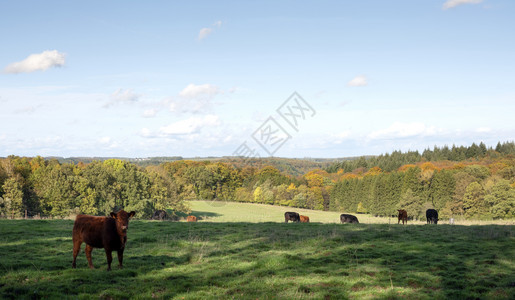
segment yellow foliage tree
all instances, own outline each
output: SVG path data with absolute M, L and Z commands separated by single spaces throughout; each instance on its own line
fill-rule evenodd
M 378 175 L 383 172 L 382 171 L 381 168 L 380 168 L 376 166 L 371 168 L 363 175 L 366 176 L 373 176 Z

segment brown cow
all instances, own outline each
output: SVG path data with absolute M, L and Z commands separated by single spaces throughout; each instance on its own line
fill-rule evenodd
M 305 223 L 309 223 L 309 217 L 307 216 L 300 215 L 300 222 Z
M 76 269 L 76 258 L 80 250 L 82 242 L 86 243 L 85 251 L 88 262 L 89 268 L 94 269 L 91 256 L 93 248 L 104 248 L 106 253 L 108 265 L 108 271 L 111 271 L 112 251 L 116 250 L 118 255 L 119 267 L 122 268 L 123 254 L 127 238 L 127 234 L 129 219 L 135 215 L 134 211 L 128 213 L 121 209 L 118 213 L 111 212 L 109 217 L 102 217 L 86 215 L 77 215 L 73 229 L 73 258 L 72 267 Z
M 398 210 L 399 214 L 398 215 L 398 225 L 402 219 L 403 225 L 406 223 L 407 225 L 407 211 L 405 210 Z
M 187 222 L 197 222 L 197 218 L 195 216 L 191 215 L 187 217 Z

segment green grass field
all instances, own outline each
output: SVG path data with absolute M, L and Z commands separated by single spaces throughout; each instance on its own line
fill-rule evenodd
M 394 224 L 338 224 L 324 223 L 325 212 L 312 212 L 308 214 L 314 223 L 306 224 L 283 223 L 282 213 L 286 208 L 270 208 L 268 213 L 254 205 L 239 208 L 228 204 L 221 207 L 195 201 L 192 205 L 193 213 L 206 218 L 198 223 L 135 220 L 131 221 L 123 269 L 107 272 L 105 253 L 101 248 L 92 252 L 96 270 L 89 270 L 83 250 L 79 255 L 76 269 L 71 269 L 72 249 L 71 233 L 73 220 L 0 220 L 0 299 L 68 298 L 75 299 L 135 299 L 329 299 L 515 299 L 515 226 L 505 225 L 460 226 L 438 225 L 405 226 Z M 238 219 L 240 214 L 257 216 L 251 220 Z M 258 222 L 262 219 L 277 218 L 277 222 Z
M 249 222 L 253 223 L 268 222 L 284 222 L 284 213 L 288 211 L 294 211 L 310 217 L 310 222 L 321 223 L 340 223 L 339 217 L 341 213 L 337 212 L 322 211 L 270 205 L 232 202 L 206 201 L 188 201 L 192 210 L 191 214 L 201 218 L 200 222 Z M 366 214 L 361 214 L 349 213 L 357 216 L 360 223 L 369 224 L 397 224 L 397 218 L 377 217 Z M 498 220 L 492 221 L 470 220 L 465 220 L 457 218 L 455 221 L 455 225 L 515 225 L 515 220 Z M 426 220 L 413 221 L 409 220 L 408 224 L 412 224 L 421 225 L 426 224 Z M 440 224 L 448 224 L 448 220 L 441 220 Z

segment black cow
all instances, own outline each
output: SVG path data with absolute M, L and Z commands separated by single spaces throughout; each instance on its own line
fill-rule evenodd
M 285 212 L 284 217 L 285 215 L 285 223 L 288 223 L 288 221 L 299 222 L 300 222 L 300 215 L 298 213 L 294 212 Z
M 153 215 L 152 218 L 154 220 L 165 220 L 167 218 L 167 214 L 166 211 L 162 210 L 156 210 Z
M 340 218 L 341 223 L 359 223 L 359 222 L 356 216 L 347 214 L 342 214 L 341 213 Z
M 427 209 L 426 212 L 427 224 L 437 224 L 438 220 L 438 212 L 434 209 Z

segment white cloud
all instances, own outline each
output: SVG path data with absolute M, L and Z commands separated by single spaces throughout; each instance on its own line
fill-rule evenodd
M 373 132 L 368 135 L 367 138 L 372 140 L 377 139 L 388 139 L 403 138 L 419 136 L 430 136 L 442 131 L 433 126 L 428 127 L 424 124 L 419 122 L 407 123 L 398 122 L 394 122 L 390 127 Z
M 141 96 L 142 95 L 137 94 L 131 89 L 126 89 L 124 90 L 120 88 L 111 95 L 111 98 L 117 102 L 134 102 L 138 101 Z
M 97 140 L 98 143 L 101 148 L 114 149 L 119 147 L 120 145 L 118 142 L 114 141 L 113 141 L 111 137 L 106 136 Z
M 198 98 L 202 98 L 204 97 L 211 98 L 216 95 L 222 93 L 219 87 L 210 84 L 196 85 L 194 84 L 190 84 L 182 90 L 179 94 L 181 97 L 189 99 Z
M 233 140 L 233 136 L 229 135 L 225 137 L 223 141 L 225 143 L 231 142 Z
M 341 139 L 345 139 L 349 137 L 351 133 L 351 131 L 350 130 L 346 130 L 337 134 L 336 135 L 337 138 Z
M 213 30 L 220 28 L 222 25 L 222 21 L 215 21 L 217 22 L 213 23 L 211 27 L 202 28 L 199 33 L 198 38 L 198 40 L 201 40 L 206 38 L 211 34 L 215 31 Z
M 111 142 L 111 138 L 109 137 L 103 137 L 99 139 L 98 138 L 98 142 L 102 144 L 107 144 Z
M 224 93 L 220 88 L 214 85 L 208 84 L 197 85 L 193 84 L 189 84 L 179 93 L 179 97 L 172 97 L 164 101 L 166 105 L 168 105 L 169 110 L 176 113 L 205 113 L 210 110 L 212 105 L 211 100 L 217 95 Z
M 334 134 L 330 134 L 325 137 L 323 143 L 319 143 L 322 144 L 340 144 L 351 139 L 351 130 L 344 130 L 344 131 Z
M 30 114 L 35 112 L 37 108 L 36 106 L 26 106 L 28 107 L 21 108 L 14 111 L 15 114 Z
M 478 133 L 488 133 L 492 131 L 492 129 L 488 127 L 479 127 L 481 128 L 477 128 L 476 131 Z
M 161 127 L 159 131 L 162 135 L 168 136 L 173 135 L 185 135 L 189 134 L 198 133 L 202 127 L 209 126 L 215 126 L 220 124 L 219 116 L 214 115 L 207 115 L 203 117 L 196 117 L 198 116 L 193 117 L 173 123 L 167 126 Z
M 143 117 L 147 118 L 151 118 L 156 116 L 157 112 L 157 109 L 148 109 L 143 112 Z
M 252 120 L 256 122 L 264 122 L 269 116 L 270 115 L 262 111 L 254 111 L 252 114 Z
M 140 135 L 143 137 L 150 138 L 155 137 L 155 135 L 151 130 L 147 128 L 144 128 L 140 130 Z
M 443 9 L 447 9 L 451 8 L 464 4 L 477 4 L 482 2 L 484 0 L 447 0 L 443 5 Z
M 110 101 L 104 105 L 104 107 L 108 107 L 117 103 L 132 103 L 136 102 L 140 99 L 141 95 L 136 93 L 131 89 L 122 89 L 120 88 L 117 90 L 112 94 L 110 96 L 111 101 Z
M 199 33 L 198 38 L 200 40 L 201 40 L 205 38 L 211 34 L 213 30 L 210 28 L 202 28 Z
M 356 87 L 359 86 L 365 86 L 368 84 L 367 79 L 364 75 L 361 75 L 356 77 L 350 81 L 349 81 L 347 85 L 350 86 Z
M 9 73 L 28 73 L 36 71 L 44 71 L 50 68 L 55 67 L 62 67 L 65 63 L 65 57 L 66 55 L 55 50 L 49 51 L 49 50 L 43 52 L 39 54 L 31 54 L 25 59 L 19 62 L 15 62 L 7 66 L 4 70 L 4 72 Z
M 159 103 L 154 105 L 153 109 L 148 109 L 143 112 L 143 117 L 154 117 L 163 107 L 174 113 L 180 114 L 183 113 L 191 113 L 196 114 L 200 113 L 205 114 L 212 110 L 213 106 L 213 99 L 219 95 L 227 95 L 232 94 L 240 90 L 239 88 L 232 88 L 228 90 L 223 90 L 219 87 L 211 84 L 202 84 L 198 85 L 194 84 L 189 84 L 175 96 L 171 96 L 164 99 Z

